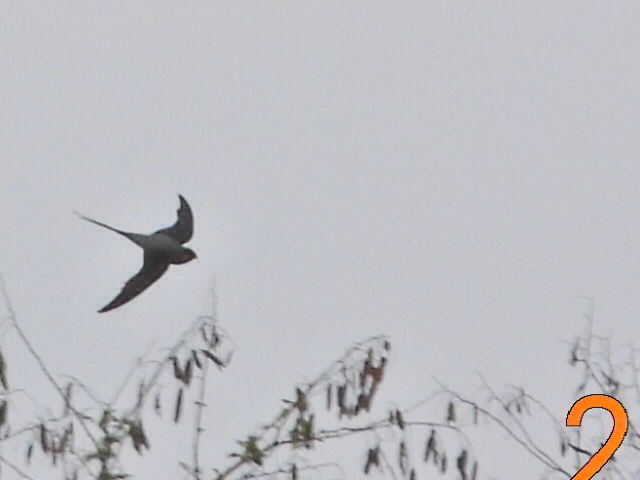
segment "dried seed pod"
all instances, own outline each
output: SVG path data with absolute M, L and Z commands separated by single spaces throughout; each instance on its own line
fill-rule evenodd
M 206 343 L 204 344 L 209 344 L 209 339 L 207 335 L 206 329 L 204 323 L 200 328 L 200 330 L 203 340 Z
M 184 369 L 183 374 L 184 372 L 183 381 L 186 385 L 189 385 L 191 381 L 192 377 L 192 366 L 193 362 L 191 358 L 186 362 Z
M 426 444 L 424 458 L 424 462 L 429 462 L 431 456 L 433 456 L 435 462 L 437 452 L 436 447 L 435 429 L 432 429 L 429 437 Z
M 2 400 L 1 402 L 0 400 L 0 426 L 2 426 L 6 423 L 7 417 L 8 404 L 6 400 Z
M 213 326 L 212 329 L 212 333 L 211 338 L 209 342 L 209 346 L 212 348 L 216 347 L 219 343 L 220 341 L 220 337 L 217 332 L 215 326 Z
M 463 449 L 457 458 L 456 463 L 457 468 L 460 473 L 460 474 L 463 479 L 466 479 L 467 477 L 466 471 L 467 467 L 468 454 L 466 449 Z
M 346 408 L 345 400 L 346 392 L 346 385 L 340 385 L 339 387 L 338 385 L 337 396 L 337 401 L 341 412 L 343 412 Z
M 364 469 L 364 474 L 368 474 L 372 466 L 379 466 L 379 447 L 375 447 L 368 450 L 367 458 Z
M 196 350 L 193 350 L 191 351 L 193 360 L 196 365 L 199 369 L 202 369 L 202 364 Z
M 158 391 L 155 395 L 154 400 L 154 411 L 159 417 L 162 413 L 161 397 L 159 392 Z
M 133 443 L 135 450 L 141 455 L 143 447 L 149 449 L 149 443 L 143 428 L 142 421 L 132 422 L 129 425 L 129 435 Z
M 40 443 L 42 450 L 44 453 L 48 453 L 49 449 L 48 432 L 44 424 L 45 423 L 41 424 L 39 429 L 40 433 Z
M 406 446 L 404 441 L 401 441 L 399 445 L 398 460 L 398 465 L 403 475 L 404 476 L 408 467 L 408 462 L 407 451 Z
M 374 383 L 375 384 L 379 383 L 382 381 L 384 372 L 384 368 L 386 364 L 386 359 L 383 357 L 378 367 L 371 367 L 370 372 L 370 374 Z
M 445 454 L 442 454 L 441 458 L 440 469 L 441 473 L 446 473 L 447 469 L 447 458 Z
M 31 441 L 28 445 L 26 452 L 26 460 L 28 465 L 30 465 L 31 457 L 32 459 L 33 450 L 33 446 L 34 446 L 32 442 Z
M 59 445 L 59 449 L 62 453 L 63 452 L 67 449 L 67 447 L 71 442 L 72 437 L 73 433 L 73 425 L 71 422 L 65 429 L 61 438 Z
M 170 358 L 172 362 L 173 366 L 174 377 L 179 380 L 183 381 L 183 373 L 180 367 L 178 360 L 176 356 L 175 356 L 170 357 Z
M 359 382 L 360 388 L 364 388 L 366 381 L 367 376 L 367 372 L 363 369 L 360 373 L 359 371 Z M 365 363 L 365 368 L 366 366 L 366 361 Z
M 294 403 L 294 407 L 301 413 L 307 410 L 308 406 L 305 393 L 299 388 L 296 388 L 296 400 Z
M 0 382 L 5 390 L 8 390 L 9 388 L 7 376 L 7 365 L 1 350 L 0 351 Z
M 456 418 L 454 403 L 451 401 L 448 403 L 446 421 L 449 423 L 455 422 Z
M 370 398 L 367 394 L 362 393 L 358 396 L 356 408 L 356 413 L 360 411 L 360 410 L 369 411 L 370 405 Z
M 405 425 L 401 410 L 396 410 L 396 420 L 398 427 L 402 430 L 404 430 Z
M 72 389 L 73 385 L 70 381 L 66 386 L 64 394 L 64 416 L 68 415 L 70 406 L 71 405 Z
M 136 404 L 137 407 L 141 406 L 144 399 L 145 393 L 145 385 L 144 381 L 140 381 L 138 388 Z
M 181 415 L 182 407 L 183 392 L 183 388 L 180 388 L 177 394 L 175 406 L 174 418 L 174 422 L 177 423 L 179 420 Z
M 212 361 L 220 368 L 225 367 L 225 363 L 216 356 L 211 352 L 209 350 L 201 349 L 201 352 L 208 358 Z

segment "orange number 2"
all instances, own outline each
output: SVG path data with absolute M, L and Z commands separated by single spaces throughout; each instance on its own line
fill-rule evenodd
M 614 398 L 606 395 L 598 394 L 584 396 L 573 404 L 567 415 L 566 422 L 566 426 L 580 426 L 584 413 L 588 410 L 594 408 L 601 408 L 610 412 L 613 418 L 613 426 L 611 434 L 605 443 L 577 473 L 572 478 L 572 480 L 590 480 L 606 463 L 613 455 L 622 443 L 627 432 L 628 428 L 628 419 L 626 410 L 620 402 Z

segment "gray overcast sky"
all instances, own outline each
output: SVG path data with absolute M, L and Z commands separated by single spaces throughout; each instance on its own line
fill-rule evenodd
M 219 433 L 209 443 L 213 463 L 219 463 L 237 439 L 271 417 L 294 383 L 311 377 L 352 342 L 377 333 L 389 334 L 395 347 L 384 396 L 409 404 L 432 391 L 431 374 L 458 388 L 475 388 L 479 371 L 496 385 L 523 383 L 562 415 L 573 399 L 563 340 L 582 330 L 580 294 L 596 298 L 598 328 L 619 338 L 638 338 L 640 305 L 640 137 L 638 129 L 640 66 L 640 6 L 633 2 L 191 2 L 20 2 L 4 4 L 0 42 L 3 71 L 0 182 L 3 244 L 0 267 L 23 325 L 54 371 L 82 377 L 105 397 L 115 388 L 135 353 L 169 343 L 194 317 L 207 312 L 212 275 L 217 276 L 221 321 L 237 345 L 232 367 L 213 379 L 208 428 Z M 121 238 L 76 219 L 73 209 L 122 228 L 147 232 L 173 222 L 179 192 L 189 200 L 195 212 L 198 261 L 176 269 L 133 302 L 104 316 L 96 313 L 139 266 L 141 252 Z M 3 342 L 16 383 L 36 389 L 40 379 L 11 334 Z M 134 460 L 142 479 L 178 471 L 177 462 L 189 449 Z M 525 466 L 496 459 L 494 472 L 523 477 Z M 169 427 L 153 446 L 162 453 L 162 440 L 187 431 Z

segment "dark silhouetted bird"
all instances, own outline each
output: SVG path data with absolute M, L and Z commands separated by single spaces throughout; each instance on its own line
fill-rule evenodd
M 189 205 L 183 196 L 179 195 L 180 205 L 177 212 L 178 218 L 173 226 L 159 230 L 151 234 L 141 234 L 122 231 L 88 217 L 78 214 L 83 219 L 122 235 L 130 240 L 143 249 L 143 265 L 140 271 L 126 282 L 120 293 L 109 303 L 99 310 L 100 313 L 114 309 L 130 301 L 141 293 L 161 277 L 167 270 L 171 264 L 182 264 L 190 261 L 197 257 L 194 251 L 182 245 L 192 239 L 193 231 L 193 215 Z

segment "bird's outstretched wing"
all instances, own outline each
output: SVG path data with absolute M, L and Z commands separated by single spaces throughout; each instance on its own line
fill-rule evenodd
M 161 277 L 165 273 L 169 266 L 169 264 L 165 259 L 150 255 L 145 253 L 143 267 L 138 273 L 128 280 L 118 295 L 108 304 L 97 312 L 102 313 L 114 309 L 130 301 L 141 293 Z
M 172 237 L 182 244 L 186 243 L 192 238 L 193 232 L 193 226 L 194 224 L 192 211 L 188 203 L 182 195 L 178 195 L 180 200 L 180 206 L 177 212 L 178 217 L 176 222 L 173 226 L 159 230 L 154 233 L 161 233 Z

